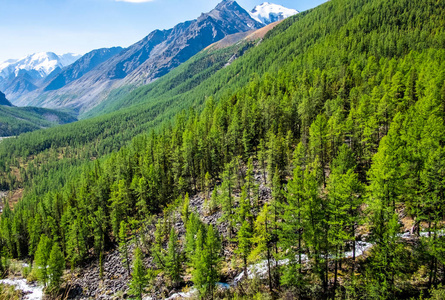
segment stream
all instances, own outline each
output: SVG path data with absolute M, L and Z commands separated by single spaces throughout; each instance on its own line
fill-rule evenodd
M 34 283 L 28 283 L 26 279 L 2 279 L 4 280 L 0 280 L 0 284 L 10 285 L 14 286 L 17 290 L 21 290 L 25 295 L 22 299 L 35 300 L 41 300 L 43 296 L 43 287 L 38 285 Z
M 0 284 L 12 285 L 16 287 L 16 289 L 23 291 L 25 295 L 24 295 L 23 299 L 34 300 L 41 300 L 43 296 L 43 287 L 33 283 L 29 283 L 24 279 L 4 279 L 0 280 Z M 247 277 L 252 278 L 255 276 L 263 277 L 267 275 L 267 261 L 265 260 L 253 265 L 249 266 L 247 272 Z M 371 243 L 357 241 L 355 253 L 357 257 L 362 255 L 373 246 Z M 194 296 L 196 290 L 192 287 L 189 292 L 182 292 L 171 295 L 168 300 L 189 298 Z M 244 270 L 239 275 L 234 278 L 233 282 L 231 284 L 218 282 L 217 286 L 224 289 L 230 288 L 231 285 L 236 285 L 245 277 Z M 404 240 L 413 236 L 410 233 L 399 234 Z M 278 265 L 285 265 L 289 263 L 288 259 L 278 260 Z M 344 253 L 344 258 L 351 258 L 353 254 L 352 250 Z M 306 263 L 308 259 L 306 255 L 302 255 L 302 262 Z M 421 232 L 420 236 L 424 237 L 428 236 L 426 232 Z M 445 232 L 441 231 L 437 235 L 441 236 L 445 235 Z M 145 296 L 143 300 L 151 300 L 151 297 Z M 275 264 L 275 262 L 271 260 L 271 264 Z
M 264 260 L 259 263 L 252 265 L 247 268 L 247 277 L 250 279 L 254 278 L 255 276 L 264 277 L 266 276 L 268 271 L 267 260 Z M 366 242 L 356 241 L 356 249 L 355 253 L 356 257 L 360 256 L 372 247 L 372 244 Z M 233 285 L 237 285 L 245 276 L 244 271 L 242 271 L 239 275 L 234 278 Z M 289 264 L 289 259 L 285 259 L 283 260 L 279 260 L 277 263 L 280 266 Z M 349 258 L 353 257 L 353 251 L 349 251 L 344 253 L 344 258 Z M 306 263 L 308 260 L 307 255 L 303 254 L 302 257 L 302 263 Z M 270 262 L 272 267 L 276 262 L 272 260 Z

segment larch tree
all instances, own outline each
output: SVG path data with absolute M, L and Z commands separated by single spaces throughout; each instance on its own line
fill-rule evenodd
M 145 289 L 148 283 L 147 275 L 147 271 L 144 266 L 143 261 L 143 257 L 142 252 L 140 248 L 136 248 L 134 253 L 134 257 L 132 271 L 131 280 L 129 284 L 130 291 L 130 295 L 136 296 L 136 299 L 141 300 Z
M 51 250 L 48 261 L 48 267 L 49 289 L 58 289 L 60 286 L 62 280 L 63 272 L 65 268 L 65 260 L 62 252 L 58 244 L 59 243 L 54 243 Z

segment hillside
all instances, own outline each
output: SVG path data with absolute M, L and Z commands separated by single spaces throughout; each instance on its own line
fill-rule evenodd
M 207 299 L 426 299 L 441 299 L 445 277 L 444 249 L 445 107 L 445 3 L 431 0 L 331 0 L 316 8 L 285 20 L 269 32 L 260 43 L 249 44 L 243 55 L 223 67 L 212 69 L 210 61 L 213 57 L 219 66 L 239 48 L 208 49 L 157 82 L 110 101 L 118 111 L 70 125 L 29 134 L 0 143 L 1 186 L 26 188 L 23 197 L 12 209 L 6 205 L 0 219 L 1 252 L 18 259 L 35 258 L 33 275 L 60 294 L 67 292 L 68 297 L 149 297 L 160 299 L 187 294 Z M 58 272 L 61 261 L 70 269 L 63 278 Z M 62 283 L 51 278 L 62 278 Z
M 54 110 L 34 107 L 22 107 L 0 106 L 0 137 L 12 136 L 16 136 L 23 133 L 34 131 L 40 129 L 52 127 L 59 125 L 71 123 L 78 120 L 70 114 Z

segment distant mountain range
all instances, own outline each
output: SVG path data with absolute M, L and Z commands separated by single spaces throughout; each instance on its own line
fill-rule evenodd
M 59 56 L 52 52 L 44 52 L 40 53 L 36 53 L 17 60 L 9 60 L 0 64 L 0 77 L 4 79 L 12 77 L 17 77 L 25 73 L 29 74 L 31 78 L 45 78 L 57 69 L 61 69 L 71 64 L 81 57 L 81 55 L 77 55 L 70 53 Z
M 13 104 L 20 106 L 35 106 L 53 108 L 68 108 L 82 114 L 93 108 L 107 98 L 111 91 L 126 86 L 130 90 L 142 85 L 147 84 L 166 74 L 208 46 L 234 34 L 253 32 L 273 22 L 281 20 L 299 12 L 274 4 L 264 3 L 254 8 L 252 12 L 248 12 L 232 0 L 224 0 L 208 13 L 204 13 L 196 19 L 179 24 L 169 30 L 156 30 L 152 32 L 142 40 L 125 49 L 118 47 L 114 48 L 94 50 L 80 58 L 76 56 L 58 56 L 53 53 L 37 54 L 20 61 L 8 62 L 0 65 L 0 90 L 4 91 Z
M 17 60 L 9 60 L 0 64 L 0 89 L 6 93 L 10 99 L 15 99 L 19 97 L 35 90 L 59 73 L 62 69 L 76 61 L 81 55 L 70 54 L 58 55 L 52 52 L 44 52 L 40 53 L 36 53 Z

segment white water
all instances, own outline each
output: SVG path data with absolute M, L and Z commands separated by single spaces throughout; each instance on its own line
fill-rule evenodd
M 267 260 L 264 260 L 259 263 L 249 266 L 247 270 L 247 275 L 250 280 L 256 276 L 261 278 L 266 276 L 268 271 Z M 357 241 L 356 244 L 356 254 L 355 252 L 356 257 L 360 256 L 372 247 L 372 244 L 365 242 Z M 239 275 L 235 277 L 234 282 L 234 286 L 245 277 L 243 270 Z M 289 263 L 289 259 L 285 259 L 283 260 L 279 260 L 278 263 L 279 266 L 285 265 Z M 348 252 L 344 253 L 344 258 L 349 258 L 353 257 L 353 251 Z M 302 257 L 302 263 L 306 263 L 308 260 L 307 255 L 303 254 Z M 271 260 L 271 266 L 275 266 L 275 261 Z
M 267 264 L 267 260 L 264 260 L 256 264 L 249 266 L 247 270 L 247 275 L 249 279 L 251 279 L 258 275 L 261 278 L 263 278 L 267 275 L 268 269 Z M 358 241 L 356 243 L 356 249 L 355 254 L 357 258 L 362 255 L 374 245 L 366 242 Z M 240 274 L 235 277 L 233 284 L 235 285 L 243 279 L 245 275 L 243 270 Z M 404 239 L 412 238 L 413 236 L 410 232 L 406 232 L 398 235 Z M 288 258 L 283 260 L 279 260 L 278 263 L 279 266 L 289 264 Z M 344 253 L 344 258 L 349 258 L 353 257 L 353 250 Z M 427 232 L 420 232 L 419 236 L 429 238 L 429 233 Z M 437 236 L 445 236 L 445 230 L 437 231 Z M 302 263 L 306 263 L 308 261 L 307 256 L 303 254 L 302 257 Z M 274 260 L 271 260 L 271 266 L 274 266 L 275 262 Z
M 4 280 L 0 280 L 0 284 L 10 285 L 15 286 L 16 289 L 23 291 L 25 295 L 23 299 L 34 300 L 41 300 L 43 296 L 43 287 L 37 285 L 33 283 L 29 283 L 24 279 L 2 279 Z

